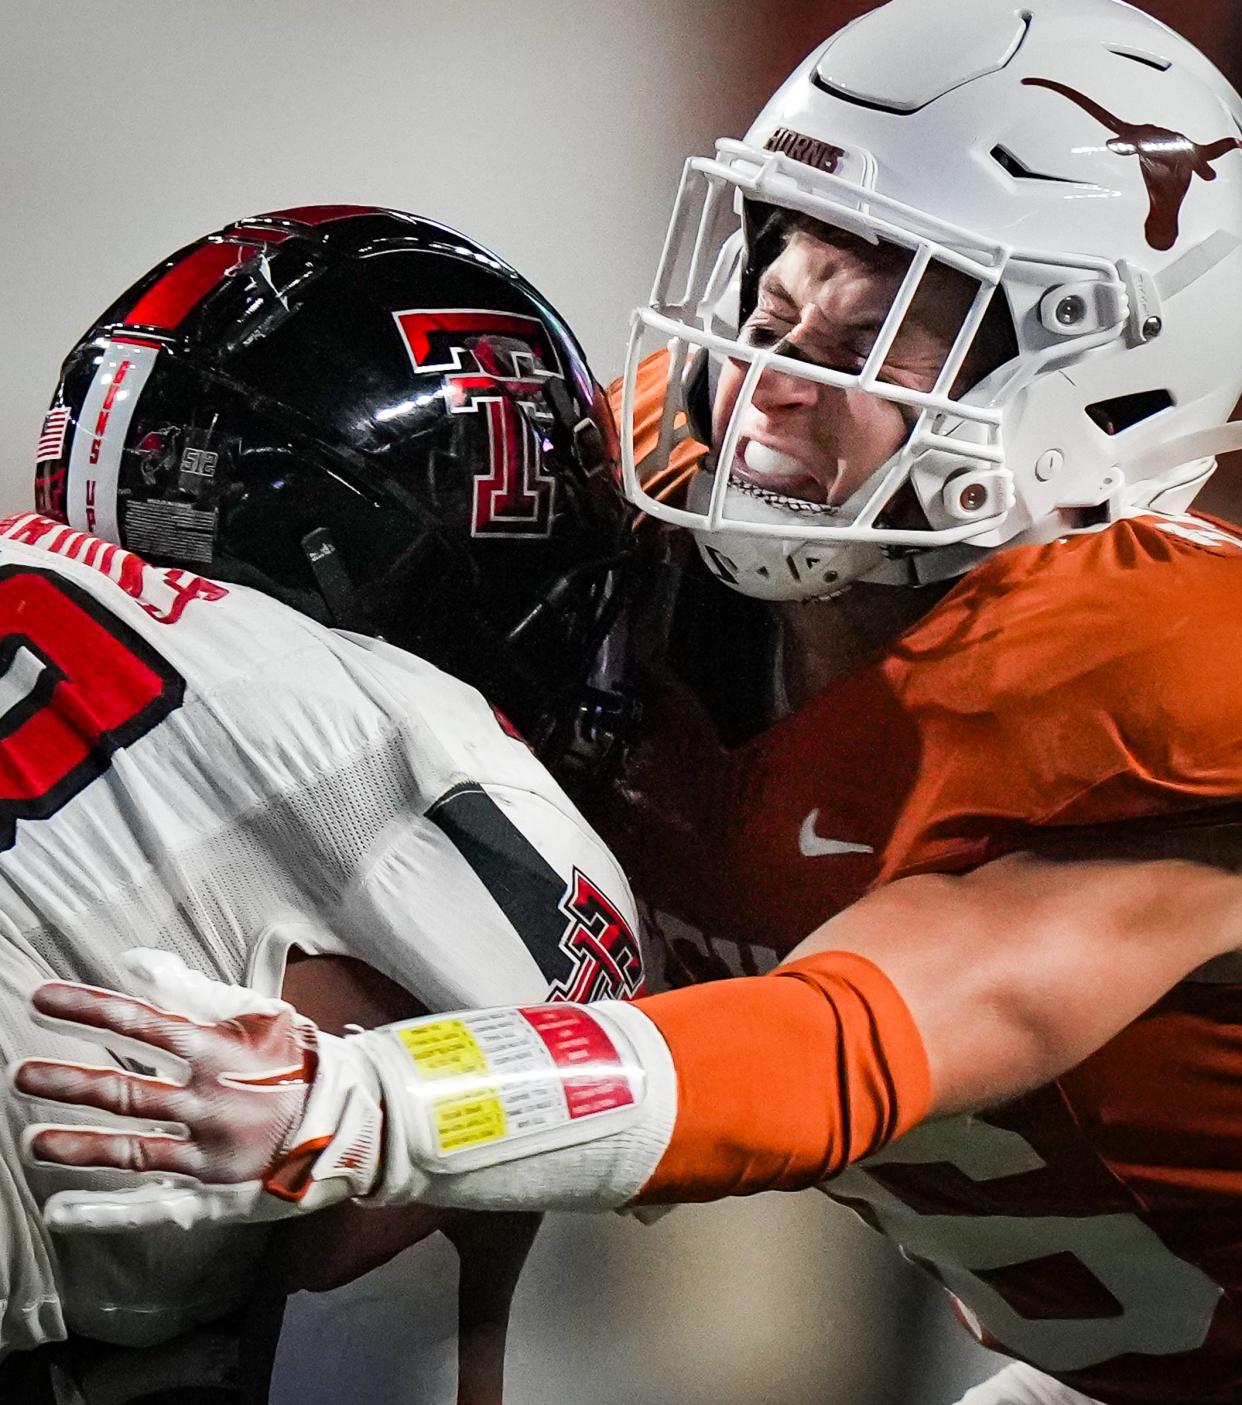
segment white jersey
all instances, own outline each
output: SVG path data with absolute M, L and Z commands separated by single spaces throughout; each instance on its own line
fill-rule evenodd
M 1024 1363 L 1014 1362 L 984 1382 L 970 1390 L 959 1400 L 958 1405 L 1099 1405 L 1095 1401 Z
M 52 977 L 123 986 L 118 954 L 134 945 L 164 947 L 213 978 L 278 993 L 289 947 L 360 958 L 434 1008 L 634 995 L 641 981 L 633 898 L 617 863 L 552 779 L 474 690 L 389 645 L 334 632 L 255 592 L 149 566 L 121 549 L 30 514 L 0 522 L 0 1053 L 7 1062 L 38 1052 L 99 1063 L 101 1052 L 33 1025 L 26 1002 L 33 985 Z M 47 1111 L 9 1095 L 0 1132 L 0 1352 L 81 1331 L 128 1345 L 158 1341 L 241 1300 L 265 1238 L 261 1226 L 91 1240 L 47 1235 L 36 1205 L 67 1181 L 63 1173 L 31 1172 L 28 1188 L 15 1152 L 21 1128 Z

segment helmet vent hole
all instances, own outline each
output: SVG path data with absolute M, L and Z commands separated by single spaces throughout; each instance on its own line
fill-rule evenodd
M 1115 55 L 1160 71 L 1167 71 L 1172 65 L 1168 59 L 1146 51 L 1117 47 L 1112 47 L 1109 51 Z
M 1082 184 L 1070 178 L 1033 171 L 1027 167 L 1016 157 L 1002 146 L 998 145 L 992 148 L 990 155 L 1013 179 L 1045 181 L 1061 183 Z
M 1095 424 L 1107 435 L 1115 435 L 1172 406 L 1175 402 L 1167 388 L 1133 393 L 1097 402 L 1086 407 L 1086 412 Z

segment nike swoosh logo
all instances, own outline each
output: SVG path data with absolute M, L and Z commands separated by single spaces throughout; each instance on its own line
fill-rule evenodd
M 872 846 L 824 838 L 817 833 L 815 827 L 820 810 L 814 809 L 805 817 L 799 835 L 799 852 L 806 857 L 812 857 L 875 852 Z

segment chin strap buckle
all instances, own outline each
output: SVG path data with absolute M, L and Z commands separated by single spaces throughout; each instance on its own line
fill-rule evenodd
M 310 530 L 302 537 L 300 545 L 328 611 L 329 621 L 333 627 L 370 635 L 377 634 L 369 622 L 359 600 L 359 594 L 343 564 L 331 533 L 326 526 Z
M 563 781 L 596 777 L 619 762 L 637 732 L 643 711 L 641 702 L 623 688 L 584 688 L 577 709 L 567 728 L 564 743 L 554 759 L 558 778 Z
M 1129 305 L 1126 332 L 1130 345 L 1142 345 L 1160 335 L 1163 328 L 1161 296 L 1155 280 L 1146 270 L 1125 260 L 1119 260 L 1117 267 L 1124 283 Z

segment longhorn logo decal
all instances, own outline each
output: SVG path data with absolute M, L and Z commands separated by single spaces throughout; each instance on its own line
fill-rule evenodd
M 1242 138 L 1226 137 L 1207 143 L 1195 143 L 1182 133 L 1151 124 L 1128 123 L 1118 118 L 1093 99 L 1057 81 L 1034 77 L 1021 80 L 1024 85 L 1048 88 L 1075 103 L 1113 133 L 1106 147 L 1119 156 L 1137 156 L 1149 198 L 1149 213 L 1144 227 L 1148 243 L 1157 250 L 1170 250 L 1178 237 L 1180 211 L 1195 175 L 1208 182 L 1217 178 L 1213 163 L 1232 150 L 1242 149 Z

